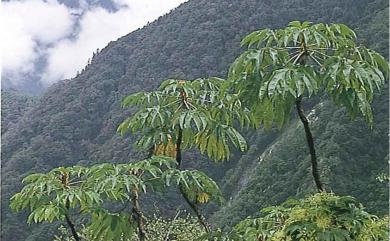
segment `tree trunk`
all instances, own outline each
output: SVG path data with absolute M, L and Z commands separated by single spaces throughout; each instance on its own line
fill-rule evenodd
M 66 214 L 65 213 L 65 218 L 67 223 L 70 228 L 73 238 L 74 236 L 75 241 L 80 241 L 80 237 L 78 235 L 74 225 L 71 221 L 68 215 Z
M 296 108 L 300 119 L 304 127 L 304 128 L 306 135 L 307 142 L 309 149 L 311 158 L 312 174 L 317 188 L 319 192 L 324 192 L 325 190 L 321 181 L 319 173 L 318 168 L 317 158 L 315 150 L 313 137 L 309 126 L 309 122 L 306 116 L 305 116 L 302 104 L 302 98 L 301 96 L 296 99 Z
M 145 217 L 144 217 L 142 212 L 141 211 L 139 203 L 139 196 L 137 190 L 133 191 L 131 199 L 133 208 L 132 211 L 135 217 L 136 222 L 137 221 L 139 236 L 140 241 L 144 241 L 146 240 L 145 221 Z
M 204 227 L 205 231 L 208 232 L 210 231 L 209 227 L 205 218 L 195 204 L 190 201 L 182 186 L 179 187 L 181 193 L 183 197 L 187 203 L 191 208 L 196 215 L 200 224 Z M 180 171 L 181 168 L 182 158 L 181 152 L 182 134 L 182 130 L 183 129 L 179 128 L 178 133 L 176 145 L 176 155 L 177 167 Z
M 178 168 L 180 169 L 182 160 L 181 150 L 182 136 L 182 129 L 179 127 L 177 138 L 176 145 L 176 159 Z

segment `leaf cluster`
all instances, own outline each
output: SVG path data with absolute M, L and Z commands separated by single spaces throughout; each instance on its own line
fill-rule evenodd
M 230 146 L 234 146 L 244 152 L 247 148 L 247 144 L 244 138 L 234 127 L 235 119 L 239 120 L 242 126 L 246 126 L 253 121 L 248 109 L 244 108 L 237 96 L 230 94 L 222 95 L 225 81 L 219 78 L 209 78 L 207 79 L 198 79 L 191 81 L 169 79 L 163 82 L 157 90 L 149 92 L 141 92 L 130 95 L 123 100 L 123 107 L 137 106 L 138 110 L 135 114 L 128 118 L 118 127 L 118 131 L 123 134 L 129 131 L 134 132 L 141 132 L 142 134 L 138 141 L 138 145 L 148 150 L 151 146 L 158 145 L 168 145 L 170 141 L 177 144 L 180 131 L 181 133 L 181 148 L 186 149 L 197 147 L 202 153 L 206 153 L 211 159 L 220 160 L 228 159 L 231 153 Z
M 353 118 L 360 113 L 371 126 L 373 120 L 371 106 L 374 91 L 382 88 L 389 74 L 389 67 L 387 61 L 378 53 L 365 47 L 356 45 L 356 36 L 353 30 L 343 24 L 328 24 L 293 21 L 285 29 L 264 29 L 250 33 L 240 43 L 248 48 L 230 66 L 228 79 L 232 82 L 231 89 L 240 96 L 243 102 L 250 106 L 256 115 L 258 125 L 262 123 L 269 128 L 273 122 L 281 128 L 289 119 L 291 109 L 297 99 L 305 96 L 310 97 L 320 91 L 328 93 L 337 105 L 344 106 Z
M 356 240 L 360 241 L 367 240 L 387 240 L 388 236 L 387 218 L 381 219 L 364 211 L 363 207 L 354 198 L 347 196 L 337 196 L 333 194 L 325 193 L 318 193 L 305 199 L 297 200 L 291 199 L 278 206 L 263 208 L 261 217 L 257 218 L 247 218 L 236 225 L 233 232 L 240 237 L 238 240 L 304 240 L 339 241 Z
M 101 164 L 88 167 L 61 167 L 44 174 L 33 174 L 23 179 L 25 187 L 11 198 L 11 208 L 17 212 L 28 208 L 30 212 L 28 223 L 52 222 L 56 220 L 63 220 L 70 215 L 70 210 L 77 210 L 91 219 L 90 223 L 87 227 L 91 236 L 92 240 L 126 240 L 132 237 L 137 231 L 137 223 L 130 213 L 123 210 L 119 211 L 110 211 L 103 206 L 105 202 L 117 202 L 125 206 L 130 203 L 133 194 L 161 191 L 172 185 L 182 186 L 189 198 L 200 203 L 206 203 L 214 201 L 221 205 L 223 198 L 221 192 L 214 181 L 201 171 L 193 170 L 176 170 L 176 160 L 169 157 L 161 156 L 153 156 L 149 159 L 134 163 L 120 164 Z

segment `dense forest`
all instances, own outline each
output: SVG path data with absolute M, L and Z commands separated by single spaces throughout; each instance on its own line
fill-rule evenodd
M 47 240 L 56 233 L 58 224 L 25 225 L 26 213 L 18 214 L 12 213 L 9 208 L 9 198 L 21 188 L 21 179 L 31 173 L 46 172 L 58 166 L 89 165 L 106 162 L 125 163 L 145 158 L 145 153 L 134 147 L 134 136 L 130 133 L 123 137 L 115 132 L 118 126 L 134 109 L 121 109 L 121 101 L 126 95 L 140 91 L 151 91 L 167 78 L 192 79 L 213 76 L 225 78 L 229 66 L 242 50 L 239 44 L 242 37 L 255 30 L 263 28 L 280 28 L 295 20 L 331 23 L 335 22 L 348 24 L 356 31 L 359 41 L 388 58 L 388 2 L 383 0 L 369 1 L 306 1 L 302 0 L 286 1 L 201 1 L 186 2 L 172 12 L 143 28 L 112 42 L 92 59 L 91 64 L 75 78 L 54 84 L 38 100 L 8 92 L 2 93 L 2 239 L 7 240 Z M 281 130 L 244 130 L 249 148 L 247 152 L 234 151 L 228 161 L 215 164 L 195 151 L 186 152 L 184 158 L 192 161 L 185 164 L 186 168 L 197 168 L 203 170 L 219 184 L 227 201 L 221 208 L 211 207 L 205 210 L 213 225 L 223 227 L 227 230 L 247 216 L 256 214 L 260 208 L 281 203 L 289 197 L 302 197 L 316 190 L 310 174 L 307 150 L 303 129 L 296 116 Z M 370 212 L 380 215 L 388 213 L 388 185 L 378 181 L 376 177 L 388 171 L 388 86 L 384 90 L 375 96 L 373 105 L 374 122 L 372 131 L 361 117 L 352 121 L 344 109 L 335 107 L 326 94 L 313 98 L 305 106 L 311 121 L 324 182 L 331 190 L 340 195 L 352 195 L 365 205 Z M 177 208 L 175 204 L 178 194 L 173 191 L 170 201 L 160 207 L 164 214 L 171 217 Z M 153 201 L 162 197 L 149 197 L 144 201 L 152 207 Z
M 16 91 L 5 91 L 1 90 L 1 105 L 2 109 L 1 114 L 2 114 L 1 123 L 1 133 L 5 133 L 9 128 L 9 126 L 17 123 L 18 121 L 29 108 L 33 106 L 37 97 L 22 94 Z

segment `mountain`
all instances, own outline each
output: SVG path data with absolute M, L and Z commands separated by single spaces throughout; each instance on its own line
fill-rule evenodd
M 47 240 L 54 230 L 50 225 L 24 225 L 25 215 L 14 215 L 8 209 L 8 198 L 21 187 L 20 180 L 30 173 L 47 171 L 57 166 L 82 165 L 108 161 L 119 162 L 138 160 L 143 155 L 133 148 L 131 136 L 122 137 L 116 133 L 116 128 L 132 110 L 122 110 L 120 100 L 128 94 L 154 88 L 163 80 L 171 77 L 189 79 L 210 76 L 225 77 L 229 65 L 240 52 L 239 42 L 243 36 L 254 30 L 266 27 L 275 28 L 285 26 L 290 20 L 307 20 L 315 22 L 340 22 L 352 26 L 362 38 L 361 41 L 371 46 L 382 53 L 387 55 L 388 31 L 388 2 L 384 0 L 369 1 L 365 0 L 326 1 L 288 0 L 272 1 L 240 0 L 192 0 L 143 28 L 110 43 L 95 56 L 85 70 L 75 78 L 58 82 L 49 88 L 19 119 L 18 123 L 9 127 L 2 137 L 2 238 L 7 241 L 20 240 Z M 212 175 L 222 185 L 228 200 L 227 206 L 213 215 L 214 222 L 228 226 L 237 221 L 237 218 L 254 214 L 263 204 L 276 203 L 290 196 L 302 196 L 313 188 L 308 171 L 306 149 L 300 125 L 292 119 L 290 126 L 280 132 L 265 132 L 261 130 L 248 135 L 251 149 L 241 157 L 238 153 L 226 164 L 212 164 L 204 158 L 198 162 L 197 153 L 188 153 L 185 157 L 189 164 L 201 168 Z M 388 95 L 378 95 L 377 113 L 377 124 L 372 132 L 367 129 L 360 119 L 352 123 L 342 110 L 337 110 L 323 98 L 305 108 L 314 110 L 311 118 L 317 118 L 314 124 L 316 142 L 322 159 L 321 166 L 328 177 L 328 185 L 340 192 L 355 195 L 378 213 L 386 212 L 382 202 L 388 195 L 385 187 L 381 188 L 372 178 L 387 165 L 383 153 L 387 152 L 387 128 L 382 126 L 388 121 L 387 102 Z M 377 197 L 369 184 L 381 192 L 380 201 L 375 204 Z
M 3 91 L 2 89 L 1 94 L 1 134 L 5 133 L 11 125 L 15 125 L 18 121 L 28 109 L 34 105 L 36 97 L 23 94 L 13 91 Z

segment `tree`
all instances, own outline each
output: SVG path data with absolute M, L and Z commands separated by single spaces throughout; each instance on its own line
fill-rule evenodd
M 75 240 L 80 240 L 80 235 L 70 217 L 70 209 L 74 209 L 89 217 L 91 221 L 86 229 L 90 239 L 118 240 L 129 239 L 137 232 L 141 241 L 147 239 L 146 220 L 141 209 L 139 198 L 140 194 L 148 191 L 158 191 L 171 185 L 177 185 L 186 201 L 194 211 L 203 227 L 208 231 L 208 227 L 204 218 L 198 209 L 197 205 L 214 201 L 220 204 L 224 200 L 217 184 L 203 172 L 196 170 L 182 170 L 181 165 L 181 154 L 182 148 L 189 148 L 193 145 L 197 145 L 201 151 L 216 159 L 223 159 L 228 157 L 230 153 L 226 138 L 242 150 L 246 150 L 246 143 L 243 137 L 230 125 L 233 121 L 232 113 L 237 114 L 243 109 L 228 114 L 218 111 L 205 108 L 211 104 L 218 104 L 218 108 L 233 109 L 233 105 L 225 106 L 223 101 L 216 102 L 219 91 L 219 83 L 217 79 L 211 80 L 199 80 L 189 83 L 173 81 L 164 82 L 163 91 L 157 91 L 149 93 L 138 93 L 125 99 L 124 106 L 134 103 L 141 104 L 145 107 L 118 127 L 122 134 L 130 128 L 135 130 L 139 129 L 147 133 L 138 142 L 142 146 L 153 150 L 148 159 L 134 163 L 120 164 L 103 164 L 86 167 L 77 166 L 67 168 L 63 167 L 57 168 L 45 174 L 33 174 L 27 177 L 22 181 L 27 184 L 22 190 L 11 198 L 11 209 L 18 211 L 29 208 L 31 212 L 28 222 L 38 222 L 60 220 L 65 219 Z M 131 208 L 131 212 L 119 211 L 113 211 L 102 206 L 104 201 L 118 202 L 124 205 L 129 202 Z M 156 156 L 156 153 L 175 157 Z M 241 103 L 237 101 L 233 104 L 237 106 Z M 243 124 L 248 121 L 241 118 Z M 179 99 L 175 100 L 175 94 Z
M 216 183 L 202 172 L 195 170 L 175 170 L 176 162 L 172 157 L 154 156 L 149 159 L 133 163 L 121 164 L 100 164 L 89 167 L 63 167 L 57 168 L 45 174 L 33 174 L 27 177 L 22 181 L 26 184 L 22 190 L 11 198 L 11 208 L 17 212 L 27 208 L 31 212 L 28 218 L 28 223 L 51 222 L 58 220 L 65 220 L 70 229 L 72 236 L 75 241 L 83 239 L 90 240 L 132 240 L 137 233 L 139 240 L 147 240 L 147 223 L 140 206 L 139 199 L 140 193 L 162 191 L 167 187 L 173 185 L 182 186 L 189 198 L 194 199 L 201 203 L 212 201 L 222 202 L 223 197 Z M 75 223 L 71 221 L 71 210 L 78 212 L 90 220 L 82 232 L 86 237 L 80 235 L 81 227 L 76 227 Z M 104 206 L 107 202 L 120 204 L 125 207 L 120 210 L 113 210 Z M 131 207 L 130 211 L 125 211 L 127 206 Z
M 374 51 L 355 44 L 356 34 L 344 24 L 313 24 L 306 22 L 292 21 L 287 28 L 277 30 L 265 29 L 254 32 L 248 35 L 242 40 L 241 44 L 249 48 L 241 54 L 230 67 L 228 79 L 230 80 L 231 90 L 239 95 L 245 105 L 249 106 L 255 116 L 257 126 L 263 123 L 266 128 L 270 128 L 274 122 L 280 128 L 286 124 L 290 117 L 291 109 L 295 106 L 300 120 L 303 124 L 310 153 L 312 173 L 318 191 L 325 191 L 318 169 L 318 164 L 314 141 L 309 122 L 303 108 L 303 97 L 310 97 L 319 92 L 324 92 L 330 96 L 336 104 L 345 107 L 353 119 L 360 113 L 371 127 L 373 120 L 372 111 L 370 106 L 375 89 L 380 90 L 388 77 L 388 64 L 382 56 Z
M 36 223 L 45 221 L 52 222 L 55 220 L 65 220 L 71 231 L 73 237 L 76 241 L 81 240 L 74 224 L 71 220 L 70 215 L 71 209 L 77 209 L 81 212 L 85 210 L 85 207 L 95 206 L 99 206 L 102 202 L 100 195 L 88 189 L 82 188 L 86 182 L 86 176 L 89 169 L 82 167 L 75 167 L 69 168 L 59 167 L 45 174 L 32 174 L 23 179 L 24 186 L 22 190 L 11 198 L 10 208 L 16 211 L 20 211 L 24 209 L 30 209 L 31 212 L 28 218 L 28 223 Z
M 147 150 L 151 150 L 155 153 L 167 155 L 176 158 L 178 170 L 182 165 L 182 151 L 196 146 L 202 153 L 206 153 L 211 158 L 215 160 L 223 160 L 230 157 L 230 144 L 242 151 L 247 149 L 246 139 L 233 127 L 234 121 L 237 117 L 243 126 L 251 122 L 248 110 L 242 107 L 240 102 L 235 95 L 227 94 L 222 99 L 220 90 L 224 83 L 222 79 L 216 78 L 198 79 L 191 81 L 169 79 L 163 82 L 157 91 L 135 93 L 125 98 L 122 107 L 139 106 L 139 110 L 135 114 L 128 118 L 118 127 L 118 131 L 123 134 L 129 131 L 136 132 L 141 132 L 141 136 L 137 142 L 139 146 Z M 200 212 L 196 204 L 200 202 L 188 194 L 188 190 L 184 185 L 180 185 L 180 190 L 185 200 L 195 213 L 206 231 L 210 230 L 204 217 Z

